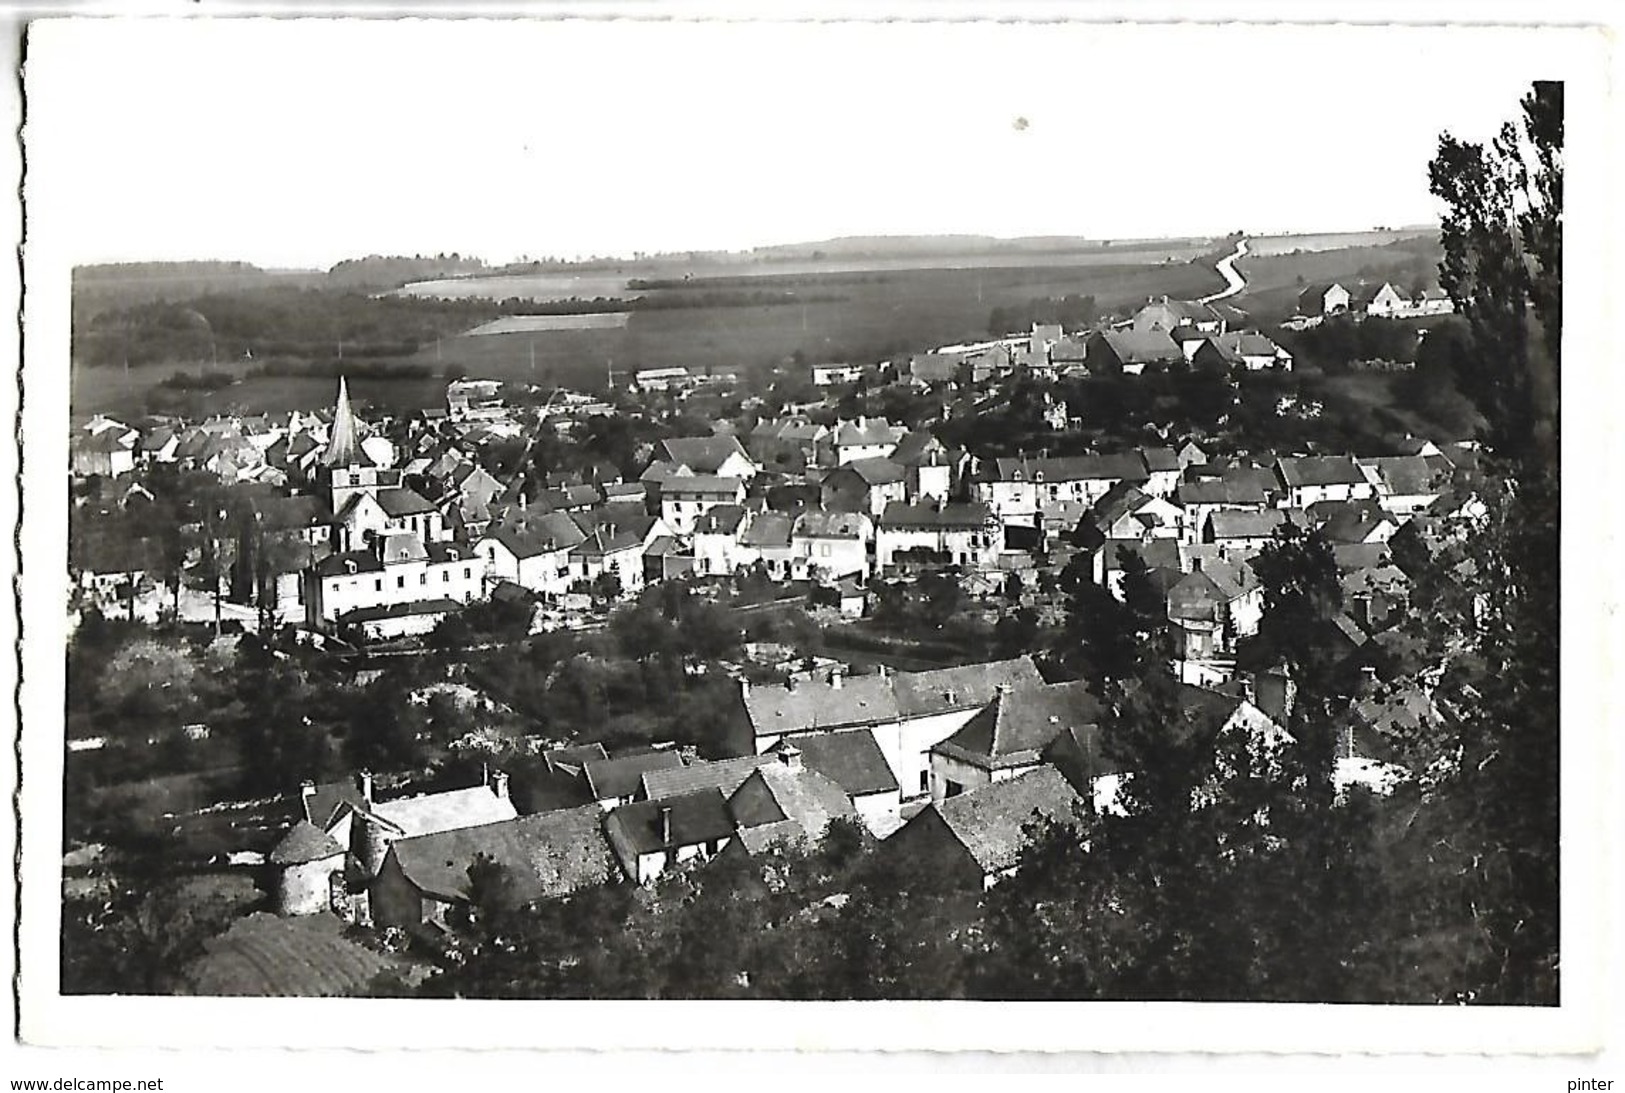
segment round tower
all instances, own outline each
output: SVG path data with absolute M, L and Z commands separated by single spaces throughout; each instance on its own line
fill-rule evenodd
M 337 841 L 306 820 L 300 820 L 289 831 L 267 858 L 276 871 L 273 888 L 274 907 L 277 914 L 287 916 L 315 914 L 329 907 L 331 876 L 343 872 L 345 851 Z

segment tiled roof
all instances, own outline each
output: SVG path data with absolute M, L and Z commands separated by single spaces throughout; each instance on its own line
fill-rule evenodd
M 1170 447 L 1161 446 L 1140 448 L 1139 453 L 1149 473 L 1164 472 L 1179 472 L 1181 468 L 1177 453 Z
M 376 497 L 381 508 L 391 517 L 397 517 L 435 512 L 435 508 L 430 502 L 415 491 L 405 486 L 395 489 L 381 490 Z
M 567 550 L 583 541 L 586 537 L 577 523 L 564 513 L 521 513 L 510 516 L 486 531 L 485 536 L 499 542 L 518 558 L 523 559 L 554 551 Z
M 861 514 L 837 512 L 809 511 L 796 517 L 792 537 L 809 538 L 863 539 L 866 520 Z
M 847 473 L 856 475 L 867 485 L 871 486 L 902 482 L 907 474 L 903 465 L 889 458 L 883 457 L 869 457 L 862 459 L 854 460 L 833 472 L 831 476 Z
M 620 806 L 606 816 L 603 821 L 605 834 L 623 855 L 623 862 L 628 856 L 709 843 L 734 836 L 735 830 L 725 797 L 718 789 L 710 788 L 690 795 L 654 801 L 640 801 Z M 662 810 L 669 810 L 669 839 L 662 834 Z
M 746 455 L 737 438 L 725 435 L 715 435 L 706 437 L 691 437 L 669 438 L 660 442 L 656 447 L 656 457 L 669 463 L 686 466 L 699 475 L 714 475 L 731 455 Z
M 940 507 L 929 501 L 912 504 L 900 501 L 890 501 L 879 518 L 879 527 L 888 528 L 962 529 L 980 530 L 994 520 L 989 506 L 979 502 L 945 504 Z
M 743 479 L 706 474 L 696 474 L 670 477 L 662 482 L 662 493 L 663 497 L 708 496 L 738 497 L 744 486 Z
M 726 504 L 709 509 L 696 520 L 694 531 L 696 535 L 703 534 L 735 536 L 748 511 L 743 506 L 735 504 Z
M 793 769 L 774 756 L 774 762 L 754 770 L 729 797 L 729 809 L 742 841 L 753 851 L 776 841 L 814 841 L 822 837 L 833 819 L 854 817 L 856 813 L 848 796 L 838 784 L 808 768 Z
M 423 615 L 446 614 L 461 610 L 462 604 L 447 598 L 434 598 L 397 604 L 357 608 L 339 615 L 335 621 L 344 625 L 352 625 L 398 618 L 407 618 Z
M 1166 333 L 1161 330 L 1138 332 L 1131 330 L 1110 330 L 1100 332 L 1095 336 L 1105 343 L 1122 364 L 1140 364 L 1183 360 L 1183 353 L 1179 345 Z
M 1073 822 L 1072 806 L 1080 798 L 1056 768 L 1042 765 L 1032 771 L 964 793 L 932 806 L 985 873 L 993 873 L 1015 866 L 1026 843 L 1025 828 L 1040 815 L 1060 824 Z
M 345 854 L 344 848 L 328 834 L 307 820 L 301 819 L 295 823 L 271 852 L 268 859 L 273 864 L 283 865 L 307 863 Z
M 892 721 L 898 719 L 899 711 L 891 680 L 883 675 L 845 676 L 837 687 L 825 679 L 804 680 L 790 685 L 753 685 L 744 695 L 744 706 L 757 736 L 812 730 L 857 727 Z
M 777 757 L 771 754 L 759 754 L 714 761 L 701 761 L 682 767 L 645 771 L 642 775 L 639 797 L 648 801 L 685 795 L 709 788 L 716 788 L 728 795 L 757 768 L 769 763 L 777 762 Z
M 469 892 L 468 868 L 477 855 L 485 855 L 508 868 L 515 897 L 524 902 L 567 895 L 583 888 L 607 883 L 612 877 L 610 856 L 602 831 L 603 812 L 596 803 L 395 841 L 392 849 L 405 876 L 422 893 L 446 901 L 467 899 Z
M 1426 458 L 1419 455 L 1411 456 L 1382 457 L 1361 461 L 1365 465 L 1375 468 L 1379 482 L 1388 493 L 1398 495 L 1423 495 L 1438 492 L 1440 487 L 1435 482 L 1435 476 Z
M 579 773 L 587 762 L 608 760 L 608 756 L 601 743 L 594 742 L 589 744 L 575 745 L 543 751 L 543 759 L 550 770 L 564 770 L 571 773 Z
M 907 431 L 904 427 L 893 425 L 884 418 L 865 418 L 854 421 L 843 421 L 838 423 L 834 431 L 835 436 L 834 443 L 838 447 L 896 444 Z
M 481 785 L 467 788 L 373 803 L 366 811 L 394 828 L 401 837 L 413 837 L 459 828 L 513 819 L 518 815 L 510 798 L 498 796 L 490 786 Z
M 1280 459 L 1277 464 L 1281 480 L 1286 487 L 1340 485 L 1361 485 L 1366 483 L 1366 479 L 1350 456 L 1324 456 L 1290 457 Z
M 796 737 L 794 743 L 801 752 L 804 765 L 835 782 L 851 797 L 897 791 L 899 785 L 870 729 L 808 734 Z
M 1145 463 L 1138 452 L 1042 458 L 1004 457 L 993 460 L 997 480 L 1008 482 L 1018 481 L 1050 483 L 1114 479 L 1133 482 L 1145 482 L 1148 477 Z
M 1031 657 L 1025 655 L 1013 659 L 912 673 L 895 673 L 891 676 L 899 714 L 905 718 L 927 716 L 952 710 L 979 707 L 992 700 L 1002 682 L 1014 687 L 1039 685 L 1044 681 Z
M 1209 525 L 1215 539 L 1271 537 L 1281 528 L 1290 524 L 1302 527 L 1307 524 L 1302 512 L 1279 509 L 1267 509 L 1260 511 L 1215 511 L 1209 517 Z
M 683 765 L 682 757 L 672 750 L 661 750 L 631 756 L 587 762 L 584 769 L 588 784 L 597 800 L 617 799 L 632 796 L 639 790 L 644 772 L 677 768 Z
M 1082 681 L 1002 691 L 950 738 L 933 748 L 987 768 L 1020 766 L 1038 762 L 1041 752 L 1059 732 L 1098 722 L 1102 708 Z
M 795 518 L 788 514 L 775 512 L 763 512 L 754 514 L 740 540 L 743 545 L 761 548 L 788 547 L 791 541 Z
M 302 802 L 305 818 L 316 827 L 326 830 L 331 826 L 336 813 L 344 806 L 365 804 L 351 780 L 317 785 L 311 793 L 303 796 Z

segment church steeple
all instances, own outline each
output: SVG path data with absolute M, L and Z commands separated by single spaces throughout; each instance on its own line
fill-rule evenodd
M 322 458 L 322 464 L 327 467 L 344 467 L 359 464 L 365 461 L 359 442 L 358 428 L 351 408 L 345 380 L 340 376 L 335 413 L 328 446 Z

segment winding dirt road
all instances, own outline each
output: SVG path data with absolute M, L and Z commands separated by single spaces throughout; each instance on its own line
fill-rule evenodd
M 1198 302 L 1207 303 L 1223 300 L 1239 293 L 1246 287 L 1246 280 L 1234 269 L 1234 263 L 1248 253 L 1247 242 L 1245 238 L 1238 240 L 1235 252 L 1218 261 L 1215 268 L 1225 278 L 1228 287 L 1220 292 L 1201 298 Z

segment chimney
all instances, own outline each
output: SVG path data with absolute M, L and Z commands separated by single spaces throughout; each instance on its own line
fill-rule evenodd
M 801 751 L 786 740 L 778 746 L 779 761 L 788 771 L 800 771 L 803 767 Z
M 671 807 L 662 805 L 659 809 L 660 838 L 662 847 L 670 846 L 672 842 Z
M 519 507 L 522 513 L 528 509 L 528 502 L 526 493 L 522 491 L 518 495 Z
M 365 802 L 372 803 L 374 798 L 374 780 L 373 773 L 369 770 L 360 770 L 355 777 L 357 791 Z
M 307 779 L 302 782 L 300 787 L 302 799 L 307 799 L 314 795 L 316 788 L 314 781 Z
M 837 666 L 832 668 L 829 674 L 829 684 L 832 689 L 841 689 L 843 685 L 844 677 L 843 667 Z
M 740 694 L 743 699 L 748 699 L 751 692 L 751 682 L 747 679 L 739 679 L 740 690 Z
M 490 785 L 494 794 L 499 800 L 507 800 L 509 796 L 509 775 L 504 771 L 499 770 L 492 773 Z
M 881 664 L 878 667 L 879 676 L 884 680 L 889 680 L 891 676 L 891 669 L 889 665 Z
M 796 676 L 792 673 L 787 673 L 785 681 L 785 689 L 787 693 L 793 693 L 796 688 Z

